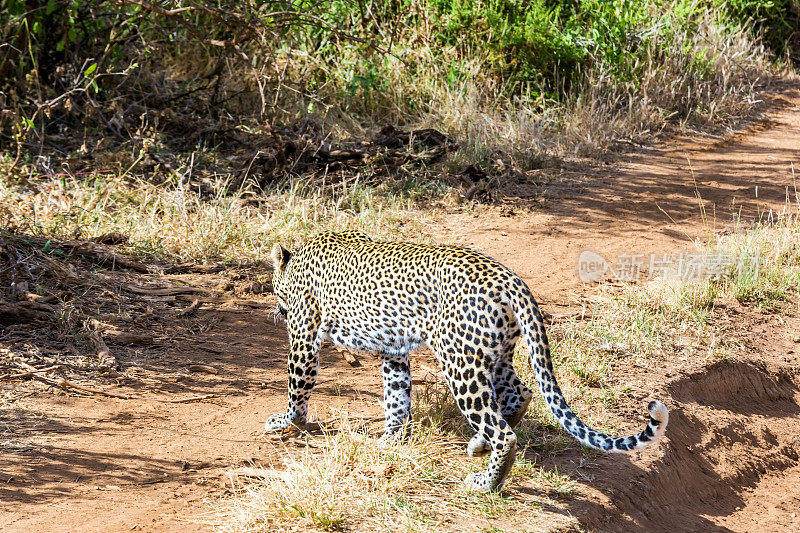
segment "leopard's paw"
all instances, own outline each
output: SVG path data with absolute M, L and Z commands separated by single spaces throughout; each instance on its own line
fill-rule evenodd
M 278 413 L 280 414 L 275 414 L 269 417 L 265 423 L 264 428 L 265 432 L 271 432 L 284 430 L 290 426 L 292 422 L 288 414 L 286 413 Z
M 481 433 L 476 433 L 470 440 L 467 446 L 467 454 L 472 457 L 479 457 L 485 455 L 492 450 L 484 437 Z
M 487 492 L 493 489 L 490 477 L 488 471 L 481 471 L 483 472 L 470 473 L 465 479 L 465 483 L 469 491 L 483 492 Z

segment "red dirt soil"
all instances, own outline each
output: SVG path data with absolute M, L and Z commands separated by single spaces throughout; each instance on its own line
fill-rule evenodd
M 226 470 L 277 453 L 270 441 L 259 436 L 266 416 L 284 409 L 287 349 L 284 328 L 269 318 L 270 298 L 241 299 L 219 292 L 208 297 L 192 322 L 162 317 L 147 323 L 157 343 L 126 354 L 139 385 L 126 384 L 114 390 L 145 396 L 170 393 L 174 398 L 214 393 L 213 399 L 191 404 L 76 396 L 41 389 L 16 403 L 0 422 L 3 452 L 0 464 L 0 531 L 206 531 L 210 502 L 230 488 Z M 536 458 L 537 465 L 582 479 L 576 496 L 558 501 L 535 516 L 511 518 L 507 529 L 626 531 L 800 531 L 800 346 L 796 341 L 800 319 L 732 306 L 719 314 L 746 348 L 744 355 L 707 366 L 702 361 L 635 371 L 631 377 L 668 404 L 672 416 L 664 444 L 631 456 L 600 456 L 585 464 L 578 448 Z M 524 186 L 503 205 L 443 213 L 429 234 L 437 241 L 467 244 L 492 255 L 522 275 L 540 298 L 544 310 L 554 314 L 587 290 L 577 277 L 578 254 L 588 248 L 610 259 L 622 253 L 643 254 L 684 251 L 708 228 L 719 230 L 732 223 L 734 212 L 751 219 L 769 209 L 780 210 L 795 190 L 791 162 L 800 170 L 800 91 L 786 91 L 774 99 L 770 121 L 723 140 L 678 139 L 628 155 L 623 162 L 583 175 L 571 171 L 549 184 L 542 198 L 529 198 Z M 379 413 L 380 379 L 377 360 L 364 355 L 361 368 L 351 368 L 334 350 L 323 352 L 320 379 L 311 406 L 337 404 L 357 414 Z M 210 275 L 173 276 L 184 283 L 215 287 L 221 279 Z M 507 492 L 523 502 L 538 489 L 523 482 Z M 188 372 L 191 363 L 213 366 L 218 374 Z M 713 222 L 701 221 L 697 190 Z M 155 315 L 169 303 L 154 297 L 150 303 Z M 638 427 L 641 405 L 634 405 L 630 428 Z

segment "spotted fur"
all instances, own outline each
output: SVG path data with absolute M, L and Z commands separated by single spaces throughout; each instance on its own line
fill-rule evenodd
M 362 233 L 324 233 L 313 238 L 293 254 L 277 245 L 273 249 L 274 272 L 273 283 L 278 300 L 277 311 L 285 316 L 291 345 L 288 366 L 288 411 L 269 417 L 264 428 L 271 431 L 306 422 L 308 401 L 317 377 L 319 347 L 324 340 L 353 349 L 380 353 L 383 359 L 385 439 L 400 435 L 410 418 L 411 386 L 409 351 L 426 344 L 437 356 L 455 401 L 475 432 L 466 449 L 471 456 L 491 452 L 488 468 L 465 479 L 470 488 L 480 490 L 500 489 L 515 459 L 516 437 L 512 429 L 523 418 L 533 394 L 519 379 L 511 363 L 517 339 L 525 339 L 541 394 L 558 422 L 584 445 L 607 451 L 629 451 L 649 444 L 663 434 L 669 417 L 666 407 L 657 401 L 649 404 L 650 420 L 643 432 L 626 438 L 614 438 L 594 430 L 582 422 L 567 405 L 555 377 L 541 313 L 528 287 L 518 276 L 498 262 L 478 252 L 459 247 L 373 241 Z

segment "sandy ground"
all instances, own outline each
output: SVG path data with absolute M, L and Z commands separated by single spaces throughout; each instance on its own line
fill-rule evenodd
M 132 326 L 152 332 L 156 344 L 127 350 L 124 363 L 130 379 L 120 380 L 117 390 L 142 396 L 178 398 L 213 393 L 215 398 L 190 404 L 75 396 L 52 390 L 30 394 L 0 419 L 0 531 L 206 531 L 212 502 L 231 488 L 227 469 L 280 453 L 260 432 L 266 416 L 284 409 L 286 345 L 284 327 L 270 318 L 270 297 L 240 298 L 215 288 L 220 281 L 212 275 L 175 276 L 174 280 L 211 289 L 194 318 L 181 318 L 165 311 L 187 305 L 191 299 L 149 297 L 144 315 L 131 319 Z M 556 503 L 532 517 L 510 517 L 505 528 L 543 530 L 574 528 L 601 531 L 800 531 L 800 345 L 795 341 L 800 324 L 799 318 L 765 314 L 738 306 L 720 310 L 720 319 L 747 349 L 741 357 L 716 363 L 631 370 L 631 379 L 655 391 L 672 409 L 666 444 L 633 456 L 599 457 L 584 465 L 578 448 L 536 459 L 538 464 L 582 479 L 576 496 Z M 436 241 L 468 244 L 497 258 L 525 277 L 546 312 L 557 314 L 587 290 L 577 275 L 579 253 L 590 249 L 612 262 L 622 254 L 643 256 L 691 251 L 693 239 L 731 226 L 736 212 L 747 220 L 781 208 L 795 192 L 791 163 L 800 171 L 800 91 L 787 91 L 776 97 L 770 121 L 725 139 L 677 139 L 627 155 L 621 162 L 585 171 L 565 171 L 535 199 L 529 184 L 521 184 L 501 205 L 442 213 L 429 232 Z M 323 353 L 320 378 L 311 406 L 338 404 L 358 414 L 379 413 L 380 382 L 377 359 L 363 355 L 361 368 L 352 368 L 330 348 Z M 537 490 L 522 483 L 511 494 L 523 501 Z M 188 371 L 189 363 L 214 367 L 216 374 Z M 640 415 L 640 405 L 625 407 Z M 701 217 L 700 200 L 708 217 Z

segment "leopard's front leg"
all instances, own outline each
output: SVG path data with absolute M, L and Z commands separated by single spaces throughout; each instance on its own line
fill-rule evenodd
M 265 432 L 287 429 L 291 424 L 300 425 L 305 424 L 307 420 L 308 406 L 309 399 L 316 382 L 319 364 L 318 353 L 321 342 L 319 334 L 320 316 L 309 296 L 287 312 L 287 326 L 290 342 L 290 351 L 288 359 L 288 404 L 286 412 L 272 415 L 268 419 L 265 424 Z

